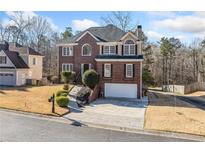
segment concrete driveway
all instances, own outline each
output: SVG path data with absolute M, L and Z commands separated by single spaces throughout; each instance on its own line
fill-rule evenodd
M 104 99 L 99 99 L 95 101 L 89 105 L 79 109 L 72 109 L 71 113 L 65 115 L 65 118 L 72 119 L 83 123 L 87 123 L 96 125 L 105 126 L 116 128 L 120 128 L 122 129 L 126 128 L 133 129 L 143 129 L 144 123 L 144 117 L 146 108 L 148 103 L 147 98 L 143 100 L 131 99 L 121 99 L 108 98 Z M 74 108 L 76 107 L 74 104 L 71 106 L 75 106 Z

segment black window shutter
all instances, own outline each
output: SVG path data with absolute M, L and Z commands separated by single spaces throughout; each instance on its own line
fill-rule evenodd
M 133 77 L 135 77 L 135 64 L 133 64 Z
M 124 76 L 126 79 L 126 64 L 124 64 Z
M 124 46 L 122 44 L 122 55 L 124 55 Z
M 102 77 L 104 77 L 104 64 L 102 64 Z
M 113 74 L 113 64 L 111 64 L 111 78 Z
M 59 56 L 63 56 L 62 55 L 63 50 L 62 52 L 62 46 L 59 46 Z
M 116 45 L 116 54 L 118 54 L 118 45 Z
M 135 45 L 135 54 L 137 55 L 138 54 L 137 51 L 137 45 Z
M 104 51 L 103 44 L 101 48 L 102 53 L 103 55 Z

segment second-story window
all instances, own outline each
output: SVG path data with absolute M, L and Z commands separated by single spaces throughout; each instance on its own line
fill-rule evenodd
M 124 55 L 135 55 L 135 46 L 134 41 L 131 40 L 127 40 L 124 45 Z
M 116 46 L 104 46 L 104 49 L 103 54 L 108 55 L 112 55 L 116 54 Z
M 7 64 L 6 59 L 7 61 L 6 56 L 0 56 L 0 64 L 6 64 L 6 62 Z
M 69 46 L 70 47 L 63 47 L 62 50 L 62 56 L 73 56 L 73 47 Z
M 92 50 L 92 49 L 91 45 L 87 44 L 85 44 L 82 46 L 81 55 L 84 56 L 91 56 Z
M 33 63 L 32 61 L 33 65 L 36 65 L 36 58 L 33 58 Z

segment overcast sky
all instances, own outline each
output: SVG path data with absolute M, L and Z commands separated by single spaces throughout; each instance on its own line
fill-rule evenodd
M 132 18 L 132 24 L 141 24 L 145 33 L 148 37 L 149 41 L 154 42 L 158 41 L 161 37 L 165 36 L 170 37 L 175 37 L 181 39 L 182 42 L 189 42 L 195 38 L 203 38 L 205 35 L 205 12 L 131 12 Z M 72 27 L 74 32 L 84 30 L 89 27 L 94 26 L 98 26 L 102 25 L 101 17 L 106 15 L 111 12 L 25 12 L 25 16 L 42 16 L 48 19 L 51 24 L 53 29 L 57 31 L 62 31 L 68 26 Z M 8 17 L 14 12 L 0 12 L 0 21 L 4 24 L 8 24 Z

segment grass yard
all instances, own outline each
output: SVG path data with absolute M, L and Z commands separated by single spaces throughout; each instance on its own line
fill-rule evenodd
M 42 114 L 59 116 L 69 112 L 69 108 L 62 108 L 56 105 L 55 104 L 55 109 L 56 113 L 54 115 L 51 111 L 51 103 L 48 102 L 48 97 L 49 99 L 52 95 L 52 94 L 58 91 L 63 89 L 63 85 L 55 85 L 51 86 L 31 87 L 17 87 L 1 88 L 0 91 L 0 106 L 1 108 L 5 108 L 23 111 L 30 112 L 38 113 Z
M 149 94 L 150 103 L 146 111 L 145 120 L 145 129 L 150 129 L 166 131 L 180 132 L 185 133 L 201 135 L 205 136 L 205 111 L 201 109 L 195 107 L 185 102 L 179 100 L 175 100 L 175 98 L 165 94 L 162 94 L 155 92 L 155 95 L 152 93 Z

